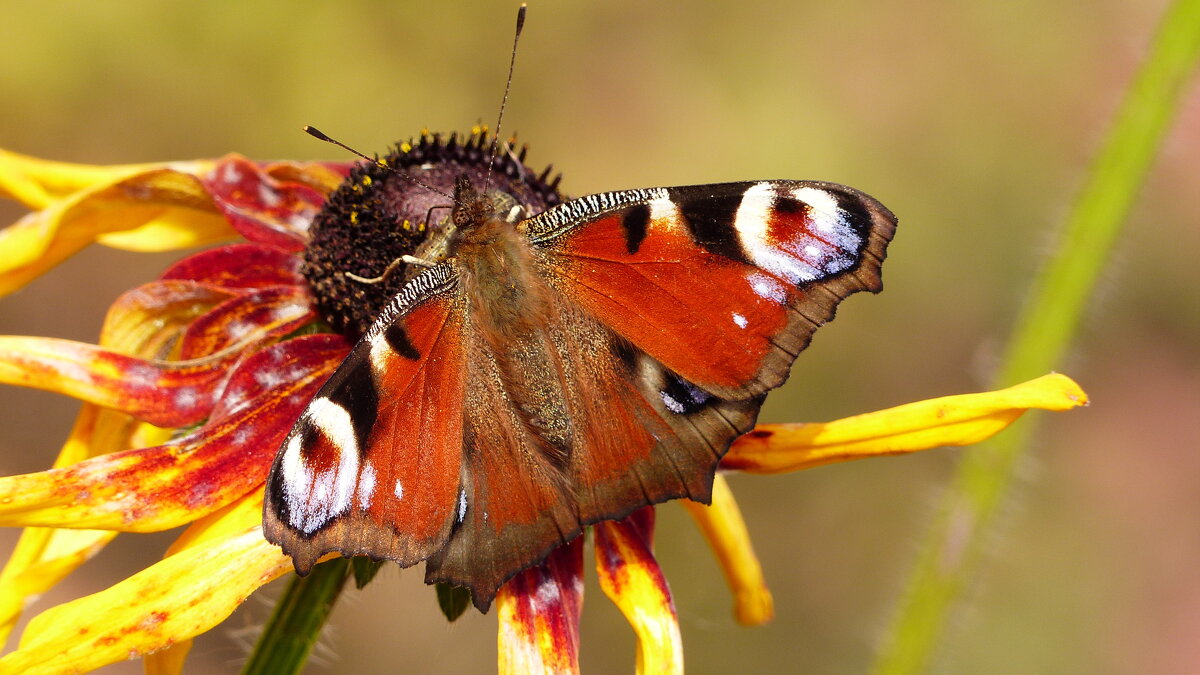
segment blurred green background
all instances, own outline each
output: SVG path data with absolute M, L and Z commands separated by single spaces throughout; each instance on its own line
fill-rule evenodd
M 854 297 L 797 362 L 788 385 L 770 397 L 762 421 L 823 420 L 983 386 L 1021 301 L 1166 5 L 1161 0 L 789 3 L 755 0 L 734 3 L 544 2 L 532 1 L 505 125 L 531 145 L 531 165 L 556 164 L 571 195 L 623 188 L 766 178 L 819 178 L 855 185 L 885 202 L 901 218 L 880 297 Z M 1063 367 L 1092 394 L 1091 408 L 1048 418 L 983 578 L 957 618 L 937 666 L 941 672 L 1196 673 L 1200 667 L 1200 275 L 1200 92 L 1194 84 L 1107 273 L 1071 362 Z M 0 50 L 0 147 L 66 161 L 120 163 L 219 156 L 232 150 L 256 158 L 347 158 L 298 131 L 311 123 L 369 153 L 427 127 L 447 132 L 493 121 L 503 87 L 515 2 L 82 3 L 46 0 L 6 5 Z M 689 671 L 859 673 L 867 668 L 934 502 L 958 455 L 968 448 L 839 465 L 782 477 L 732 476 L 778 605 L 774 623 L 749 630 L 733 623 L 729 593 L 701 537 L 678 505 L 661 507 L 657 553 L 675 592 Z M 369 590 L 344 597 L 310 672 L 488 672 L 495 668 L 495 619 L 473 613 L 447 626 L 418 573 L 388 566 Z M 94 340 L 107 305 L 123 290 L 149 279 L 178 256 L 137 256 L 95 247 L 0 304 L 0 332 Z M 7 474 L 46 469 L 68 429 L 78 405 L 45 393 L 0 389 L 0 470 Z M 32 611 L 105 587 L 157 559 L 172 538 L 126 535 L 35 606 Z M 256 594 L 232 619 L 197 641 L 188 670 L 202 674 L 235 671 L 280 588 Z M 633 635 L 591 579 L 583 624 L 583 667 L 593 673 L 632 670 Z M 140 673 L 140 664 L 128 662 L 105 672 Z M 19 218 L 20 209 L 3 204 L 3 223 Z

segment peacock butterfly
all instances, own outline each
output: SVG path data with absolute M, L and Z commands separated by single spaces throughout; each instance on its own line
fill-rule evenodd
M 410 242 L 396 291 L 364 330 L 347 358 L 309 404 L 275 457 L 266 485 L 263 533 L 292 557 L 298 573 L 305 574 L 328 551 L 391 560 L 405 567 L 426 561 L 425 580 L 470 588 L 475 606 L 485 612 L 502 583 L 598 521 L 621 518 L 639 508 L 679 497 L 708 503 L 717 465 L 735 438 L 751 429 L 767 392 L 785 382 L 792 361 L 848 294 L 881 290 L 880 268 L 897 221 L 887 208 L 856 189 L 821 181 L 772 180 L 608 192 L 565 201 L 531 183 L 519 162 L 494 191 L 485 187 L 493 178 L 457 168 L 449 215 Z M 454 163 L 411 161 L 411 143 L 386 160 L 360 165 L 330 200 L 331 209 L 317 224 L 366 218 L 400 232 L 406 228 L 403 180 L 435 182 Z M 367 287 L 389 275 L 370 279 L 347 272 L 343 276 Z

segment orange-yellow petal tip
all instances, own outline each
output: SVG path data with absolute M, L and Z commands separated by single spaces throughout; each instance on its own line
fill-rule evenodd
M 602 590 L 617 606 L 634 629 L 638 642 L 636 673 L 683 673 L 683 654 L 678 620 L 667 582 L 650 549 L 653 512 L 650 506 L 621 521 L 604 521 L 594 527 L 597 569 Z
M 1001 431 L 1030 409 L 1062 411 L 1088 404 L 1087 395 L 1078 384 L 1065 375 L 1053 373 L 1007 388 L 988 392 L 941 397 L 824 423 L 809 423 L 762 425 L 737 439 L 722 462 L 722 468 L 759 473 L 775 473 L 801 470 L 829 463 L 876 456 L 901 454 L 938 447 L 968 445 L 982 441 Z
M 715 555 L 734 596 L 734 616 L 741 625 L 756 626 L 769 622 L 774 616 L 773 598 L 766 584 L 761 565 L 754 551 L 745 522 L 725 477 L 718 474 L 714 481 L 711 505 L 705 505 L 688 500 L 682 502 L 706 538 Z

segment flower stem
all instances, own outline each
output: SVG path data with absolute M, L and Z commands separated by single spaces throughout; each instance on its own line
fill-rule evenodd
M 1146 59 L 1124 99 L 1113 126 L 1064 225 L 1061 242 L 1032 289 L 1029 302 L 1016 323 L 994 386 L 1003 387 L 1057 368 L 1069 348 L 1096 281 L 1104 267 L 1127 214 L 1156 153 L 1200 55 L 1200 0 L 1176 0 L 1166 13 Z M 874 665 L 873 673 L 889 675 L 923 672 L 929 667 L 949 615 L 981 560 L 981 542 L 986 539 L 1014 483 L 1015 469 L 1028 448 L 1033 429 L 1028 422 L 1019 423 L 987 445 L 967 452 L 938 510 L 933 526 L 919 549 L 906 588 Z
M 350 562 L 347 558 L 334 558 L 313 568 L 309 576 L 293 578 L 259 639 L 249 660 L 242 670 L 242 675 L 286 675 L 300 672 L 319 636 L 322 628 L 349 576 Z

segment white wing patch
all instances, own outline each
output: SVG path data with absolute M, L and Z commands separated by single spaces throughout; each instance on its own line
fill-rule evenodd
M 298 429 L 309 425 L 338 450 L 338 464 L 335 470 L 314 474 L 302 455 L 304 434 L 295 432 L 287 440 L 281 462 L 283 496 L 287 504 L 289 525 L 305 534 L 310 534 L 349 510 L 359 476 L 359 449 L 349 411 L 327 398 L 316 398 L 311 403 Z
M 366 511 L 370 506 L 376 485 L 376 472 L 374 468 L 370 463 L 366 463 L 362 467 L 359 479 L 357 495 L 359 509 Z
M 813 187 L 792 188 L 787 195 L 807 205 L 807 215 L 820 238 L 800 235 L 789 241 L 776 241 L 769 230 L 780 196 L 776 186 L 768 182 L 761 182 L 747 189 L 737 210 L 734 224 L 742 248 L 756 265 L 776 276 L 798 285 L 844 270 L 852 266 L 863 241 L 850 225 L 832 193 Z M 761 298 L 768 295 L 754 287 Z

